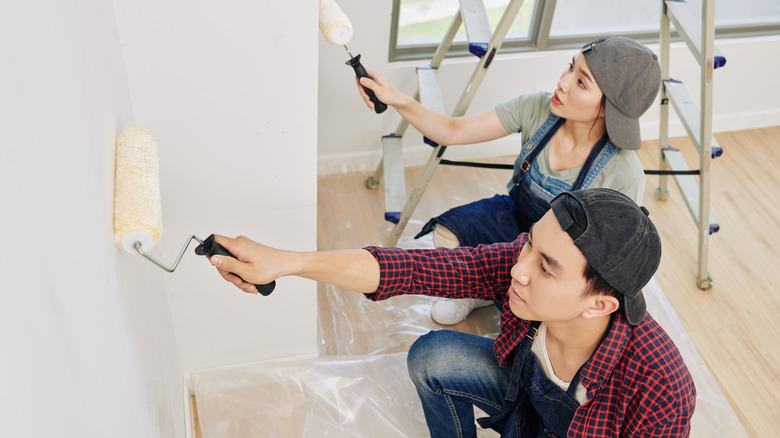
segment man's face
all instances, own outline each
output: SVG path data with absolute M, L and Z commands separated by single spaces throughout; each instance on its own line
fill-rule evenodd
M 508 292 L 510 308 L 515 315 L 526 320 L 541 321 L 546 323 L 569 321 L 577 317 L 588 307 L 589 301 L 585 296 L 587 284 L 584 274 L 587 261 L 571 238 L 560 226 L 552 211 L 548 211 L 540 220 L 532 226 L 528 240 L 511 271 L 512 282 Z

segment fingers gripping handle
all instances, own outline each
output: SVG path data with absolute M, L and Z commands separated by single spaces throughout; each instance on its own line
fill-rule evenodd
M 235 257 L 221 245 L 215 241 L 214 235 L 212 234 L 197 247 L 195 249 L 196 254 L 200 255 L 204 255 L 208 258 L 214 255 L 219 255 L 233 257 Z M 257 291 L 264 296 L 268 296 L 275 289 L 275 281 L 263 285 L 255 284 Z
M 361 56 L 362 55 L 358 54 L 345 63 L 351 66 L 354 70 L 357 77 L 359 78 L 366 77 L 370 77 L 364 67 L 360 61 Z M 380 101 L 372 90 L 366 87 L 361 85 L 363 89 L 369 97 L 375 106 L 375 111 L 378 115 L 383 112 L 387 109 L 387 105 Z

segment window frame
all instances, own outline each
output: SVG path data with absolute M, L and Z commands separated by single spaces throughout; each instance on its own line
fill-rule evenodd
M 531 20 L 528 38 L 520 39 L 505 39 L 501 46 L 501 54 L 516 53 L 578 48 L 599 37 L 605 36 L 601 34 L 582 34 L 564 37 L 550 37 L 550 31 L 556 4 L 556 0 L 536 0 Z M 397 47 L 398 31 L 398 23 L 400 12 L 400 0 L 393 0 L 390 42 L 388 53 L 388 62 L 410 61 L 430 59 L 438 47 L 439 43 L 422 44 Z M 780 23 L 743 26 L 716 26 L 715 33 L 715 39 L 724 38 L 749 37 L 780 34 Z M 655 32 L 649 32 L 609 33 L 610 36 L 621 36 L 630 38 L 644 44 L 658 44 L 660 37 L 660 21 L 659 30 Z M 473 56 L 468 50 L 468 44 L 461 42 L 453 42 L 447 53 L 446 58 Z M 682 41 L 676 30 L 671 30 L 672 41 Z

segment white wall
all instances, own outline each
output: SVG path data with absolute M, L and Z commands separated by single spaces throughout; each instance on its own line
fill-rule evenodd
M 357 93 L 351 69 L 343 64 L 348 57 L 342 47 L 333 46 L 320 37 L 320 115 L 318 127 L 319 155 L 318 167 L 320 175 L 350 171 L 374 170 L 381 156 L 380 136 L 395 131 L 400 118 L 392 108 L 379 116 L 368 111 Z M 714 86 L 713 129 L 718 132 L 780 125 L 780 88 L 772 85 L 780 65 L 780 36 L 717 40 L 716 44 L 727 59 L 726 66 L 715 71 Z M 484 111 L 515 95 L 538 90 L 553 90 L 557 79 L 575 52 L 570 50 L 552 52 L 498 55 L 477 93 L 468 113 Z M 339 4 L 354 25 L 354 37 L 348 45 L 353 54 L 361 53 L 366 68 L 381 72 L 396 88 L 413 95 L 416 88 L 415 68 L 425 61 L 391 63 L 387 61 L 389 43 L 392 1 L 368 3 L 360 0 L 340 0 Z M 445 61 L 439 71 L 446 111 L 451 111 L 474 68 L 475 59 L 459 58 Z M 698 99 L 699 89 L 698 66 L 682 43 L 673 43 L 671 76 L 686 83 L 693 99 Z M 463 159 L 517 154 L 516 135 L 482 145 L 448 148 L 446 158 Z M 404 139 L 406 165 L 423 164 L 430 154 L 430 147 L 423 145 L 421 135 L 410 127 Z M 658 139 L 659 110 L 656 103 L 641 119 L 643 138 Z M 669 133 L 674 136 L 686 135 L 681 124 L 673 122 Z M 658 45 L 650 45 L 651 49 L 658 53 Z M 727 154 L 728 145 L 722 145 Z
M 0 5 L 0 225 L 5 238 L 0 270 L 0 437 L 183 437 L 186 429 L 181 374 L 198 368 L 273 357 L 316 354 L 315 283 L 283 278 L 270 298 L 242 294 L 221 279 L 205 259 L 188 252 L 176 272 L 168 274 L 140 256 L 120 251 L 113 243 L 113 191 L 115 138 L 128 127 L 141 126 L 156 136 L 159 145 L 164 234 L 153 254 L 170 265 L 189 234 L 247 234 L 274 246 L 306 250 L 316 247 L 316 150 L 317 82 L 311 79 L 317 60 L 317 7 L 301 0 L 262 4 L 237 0 L 214 2 L 163 1 L 35 0 Z
M 0 11 L 0 203 L 4 250 L 0 255 L 0 437 L 182 437 L 184 430 L 181 378 L 163 272 L 146 261 L 117 250 L 112 238 L 114 151 L 115 137 L 125 128 L 135 124 L 112 2 L 90 1 L 39 0 L 27 2 L 5 2 Z
M 204 238 L 213 233 L 232 236 L 243 234 L 267 244 L 287 249 L 308 250 L 316 249 L 316 158 L 317 82 L 313 78 L 318 56 L 318 11 L 315 2 L 301 0 L 269 2 L 230 0 L 215 2 L 193 2 L 189 0 L 114 0 L 137 124 L 155 135 L 159 146 L 164 235 L 153 253 L 166 263 L 172 262 L 190 233 Z M 191 250 L 174 273 L 165 275 L 166 288 L 170 297 L 180 361 L 183 371 L 275 357 L 316 354 L 316 283 L 291 277 L 278 280 L 276 291 L 269 297 L 245 295 L 223 280 L 204 258 L 193 256 Z

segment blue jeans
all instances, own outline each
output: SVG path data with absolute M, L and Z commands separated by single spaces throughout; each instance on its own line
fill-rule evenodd
M 432 438 L 443 437 L 476 437 L 476 429 L 473 406 L 477 406 L 490 416 L 498 412 L 507 404 L 504 397 L 509 385 L 512 368 L 499 366 L 493 352 L 493 339 L 447 330 L 432 331 L 415 341 L 408 354 L 408 370 L 422 403 L 425 417 Z
M 520 233 L 528 230 L 519 228 L 515 210 L 515 205 L 509 195 L 496 195 L 491 198 L 487 198 L 453 208 L 442 214 L 429 220 L 414 238 L 418 238 L 432 231 L 437 224 L 441 224 L 453 232 L 458 239 L 460 246 L 468 246 L 472 247 L 482 244 L 489 244 L 497 242 L 510 242 L 516 239 Z

